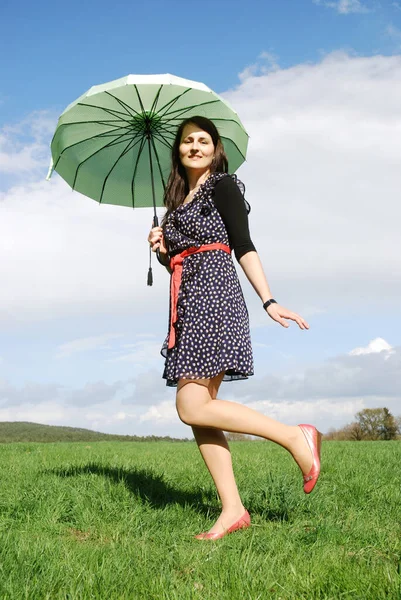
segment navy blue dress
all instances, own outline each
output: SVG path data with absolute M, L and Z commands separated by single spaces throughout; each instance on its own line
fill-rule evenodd
M 182 278 L 177 303 L 177 320 L 175 324 L 176 342 L 174 348 L 168 349 L 168 333 L 161 349 L 161 355 L 165 358 L 164 377 L 167 386 L 176 387 L 179 378 L 194 379 L 209 379 L 224 371 L 224 381 L 246 379 L 253 374 L 253 357 L 251 343 L 248 312 L 239 280 L 231 255 L 222 250 L 209 250 L 187 256 L 183 262 Z M 212 173 L 197 191 L 191 202 L 181 205 L 168 215 L 163 236 L 171 257 L 188 248 L 218 242 L 229 245 L 229 237 L 226 227 L 213 199 L 214 186 L 222 177 L 231 177 L 224 173 Z M 242 183 L 233 175 L 232 177 L 242 191 Z M 171 309 L 170 302 L 168 328 L 169 332 Z

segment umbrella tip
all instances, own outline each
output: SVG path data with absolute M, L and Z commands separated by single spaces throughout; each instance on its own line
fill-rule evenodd
M 50 163 L 50 164 L 47 176 L 46 175 L 46 180 L 49 181 L 54 170 L 54 165 L 52 157 Z

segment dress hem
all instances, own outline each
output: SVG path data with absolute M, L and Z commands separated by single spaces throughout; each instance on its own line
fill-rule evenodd
M 252 372 L 246 373 L 236 372 L 230 373 L 231 369 L 227 369 L 221 382 L 226 382 L 246 380 L 255 374 Z M 178 380 L 168 378 L 163 373 L 162 378 L 166 380 L 166 386 L 171 387 L 177 387 L 178 383 Z M 193 381 L 197 381 L 207 379 L 211 379 L 219 373 L 208 377 L 192 377 L 184 378 Z

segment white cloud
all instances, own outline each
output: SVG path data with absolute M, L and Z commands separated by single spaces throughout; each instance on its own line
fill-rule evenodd
M 142 369 L 139 374 L 124 380 L 119 380 L 109 383 L 102 381 L 89 381 L 80 387 L 75 387 L 52 383 L 40 383 L 28 381 L 22 385 L 18 386 L 5 379 L 0 379 L 0 407 L 4 408 L 15 406 L 21 406 L 25 404 L 37 405 L 54 401 L 67 406 L 75 406 L 85 408 L 89 406 L 98 406 L 118 402 L 122 412 L 127 412 L 127 406 L 143 407 L 159 403 L 174 392 L 166 386 L 166 381 L 161 378 L 160 371 L 154 368 L 148 369 L 153 360 L 148 361 L 141 365 Z
M 347 354 L 331 358 L 324 363 L 297 373 L 281 375 L 270 375 L 260 378 L 250 378 L 247 382 L 225 383 L 219 391 L 219 399 L 239 401 L 254 409 L 275 419 L 291 424 L 306 422 L 316 423 L 325 432 L 331 427 L 339 427 L 350 421 L 359 409 L 386 406 L 396 415 L 400 413 L 399 400 L 399 391 L 401 387 L 401 348 L 393 348 L 384 340 L 372 340 L 363 354 L 351 351 Z M 174 401 L 161 398 L 158 403 L 153 395 L 154 401 L 146 412 L 140 415 L 140 423 L 148 421 L 165 425 L 167 431 L 173 426 L 177 418 Z M 146 381 L 151 382 L 151 376 Z M 382 350 L 377 349 L 381 344 Z
M 399 394 L 401 387 L 401 347 L 391 347 L 384 339 L 371 340 L 366 348 L 356 348 L 345 354 L 329 358 L 325 362 L 298 372 L 251 378 L 246 382 L 224 383 L 219 392 L 219 399 L 239 401 L 248 406 L 281 421 L 292 423 L 311 421 L 326 431 L 331 427 L 339 427 L 350 421 L 355 413 L 364 408 L 386 406 L 396 415 L 400 413 Z M 161 435 L 191 436 L 179 420 L 175 407 L 175 389 L 167 388 L 158 371 L 151 369 L 134 378 L 109 384 L 102 381 L 88 382 L 80 388 L 70 388 L 54 384 L 42 384 L 28 383 L 20 389 L 6 381 L 0 381 L 0 420 L 31 420 L 35 422 L 54 423 L 79 426 L 102 431 L 132 433 L 143 435 L 156 432 Z
M 238 87 L 224 94 L 240 115 L 250 135 L 248 158 L 238 175 L 245 183 L 252 210 L 250 217 L 251 232 L 276 299 L 304 316 L 322 314 L 327 321 L 339 314 L 375 320 L 379 332 L 381 315 L 398 315 L 401 292 L 401 245 L 399 233 L 401 210 L 399 199 L 401 156 L 401 56 L 360 58 L 336 51 L 317 63 L 282 69 L 267 56 L 242 72 Z M 4 420 L 34 420 L 87 427 L 104 431 L 192 435 L 178 420 L 172 399 L 174 394 L 160 377 L 160 346 L 167 329 L 169 276 L 154 259 L 154 287 L 145 285 L 150 251 L 146 239 L 152 216 L 150 209 L 134 210 L 99 204 L 72 191 L 55 173 L 51 181 L 37 180 L 36 167 L 43 164 L 43 179 L 47 171 L 41 152 L 30 151 L 35 163 L 27 179 L 0 194 L 0 251 L 7 259 L 0 262 L 0 327 L 9 329 L 27 321 L 56 322 L 57 318 L 114 315 L 141 320 L 142 330 L 150 330 L 133 341 L 114 333 L 63 337 L 57 351 L 65 357 L 84 358 L 84 352 L 103 349 L 107 367 L 121 369 L 127 363 L 134 373 L 130 380 L 112 382 L 92 381 L 73 387 L 29 382 L 19 387 L 7 382 L 0 383 L 0 417 Z M 286 420 L 291 414 L 302 422 L 302 415 L 317 415 L 324 429 L 346 423 L 359 408 L 386 405 L 397 415 L 401 385 L 400 351 L 394 336 L 394 348 L 387 341 L 361 340 L 361 345 L 312 368 L 222 385 L 221 398 L 234 398 Z M 252 327 L 278 327 L 261 309 L 260 301 L 237 265 L 249 309 Z M 7 156 L 31 147 L 31 142 L 23 144 L 17 129 L 7 131 Z M 161 336 L 149 314 L 162 314 L 165 324 Z M 107 327 L 107 331 L 120 331 L 120 325 Z
M 366 13 L 371 12 L 372 9 L 368 7 L 359 0 L 338 0 L 334 1 L 326 0 L 313 0 L 314 4 L 326 6 L 326 7 L 335 9 L 339 14 L 362 13 Z
M 259 253 L 273 292 L 281 302 L 304 316 L 335 310 L 371 311 L 377 304 L 378 294 L 372 293 L 371 281 L 380 292 L 380 304 L 384 311 L 398 306 L 401 293 L 401 247 L 398 224 L 401 218 L 399 195 L 401 156 L 401 56 L 352 57 L 340 51 L 326 56 L 319 64 L 303 64 L 285 69 L 276 68 L 260 75 L 249 70 L 236 89 L 223 94 L 236 109 L 250 134 L 248 158 L 238 174 L 247 186 L 247 198 L 253 208 L 250 217 L 252 238 Z M 0 264 L 1 295 L 0 300 L 0 322 L 54 319 L 60 316 L 101 314 L 140 315 L 147 313 L 167 313 L 169 276 L 153 257 L 154 286 L 146 286 L 149 252 L 147 237 L 153 215 L 150 209 L 133 210 L 97 203 L 73 191 L 55 174 L 52 180 L 17 185 L 0 195 L 0 251 L 8 258 Z M 273 326 L 260 309 L 260 301 L 237 265 L 250 311 L 252 326 Z
M 368 354 L 386 351 L 391 354 L 395 352 L 392 348 L 390 344 L 389 344 L 382 338 L 377 338 L 369 343 L 367 347 L 359 347 L 354 349 L 349 352 L 350 355 L 355 355 Z M 387 358 L 389 355 L 387 353 Z
M 166 380 L 162 379 L 160 369 L 150 367 L 154 361 L 148 357 L 147 363 L 141 364 L 142 370 L 136 377 L 132 379 L 133 389 L 121 399 L 121 405 L 147 406 L 156 405 L 163 402 L 175 392 L 166 386 Z M 146 364 L 148 367 L 146 370 Z
M 4 126 L 0 131 L 0 172 L 22 176 L 26 179 L 28 174 L 33 172 L 40 177 L 40 170 L 45 166 L 48 161 L 48 137 L 54 131 L 56 123 L 56 118 L 47 111 L 36 111 L 17 124 Z
M 166 400 L 157 405 L 152 405 L 145 413 L 140 416 L 140 422 L 150 421 L 153 423 L 158 423 L 171 424 L 177 421 L 178 418 L 175 406 L 175 402 L 172 400 Z
M 57 358 L 62 358 L 69 357 L 74 354 L 100 348 L 100 349 L 109 348 L 109 346 L 105 346 L 106 342 L 109 340 L 123 337 L 123 334 L 104 334 L 102 335 L 89 337 L 73 340 L 60 345 L 58 348 Z
M 108 384 L 102 381 L 96 382 L 89 382 L 85 384 L 83 388 L 74 390 L 66 390 L 63 395 L 62 400 L 66 405 L 87 407 L 87 406 L 103 404 L 107 402 L 112 402 L 119 391 L 124 389 L 127 382 L 117 381 L 112 384 Z
M 247 384 L 247 398 L 266 398 L 267 393 L 269 400 L 279 399 L 302 400 L 316 401 L 322 398 L 334 398 L 377 397 L 391 401 L 398 397 L 401 386 L 401 352 L 399 347 L 387 349 L 377 350 L 377 342 L 368 345 L 370 351 L 361 353 L 359 349 L 352 351 L 348 354 L 336 356 L 328 359 L 323 364 L 307 368 L 302 372 L 279 376 L 268 375 L 262 378 L 250 380 Z
M 0 406 L 0 421 L 5 422 L 24 421 L 52 425 L 64 425 L 71 417 L 71 412 L 69 409 L 58 403 L 53 401 L 43 402 L 36 405 L 25 403 L 17 407 L 4 407 Z
M 267 52 L 262 52 L 258 57 L 256 62 L 246 67 L 243 71 L 238 74 L 240 81 L 256 76 L 265 75 L 271 72 L 273 72 L 279 69 L 278 58 L 275 54 Z
M 323 398 L 315 402 L 302 401 L 300 402 L 294 402 L 290 400 L 284 400 L 276 403 L 267 401 L 248 403 L 249 407 L 278 421 L 283 422 L 289 425 L 294 425 L 302 423 L 313 423 L 317 428 L 323 432 L 327 432 L 330 427 L 340 427 L 353 420 L 354 415 L 365 407 L 365 403 L 363 399 L 336 398 L 334 403 L 332 398 L 328 399 Z
M 401 218 L 398 189 L 400 184 L 401 150 L 401 107 L 398 99 L 401 94 L 401 57 L 352 58 L 342 51 L 328 55 L 320 64 L 305 64 L 259 76 L 251 76 L 225 96 L 238 112 L 250 135 L 248 158 L 239 175 L 246 183 L 248 199 L 252 206 L 250 221 L 255 244 L 266 267 L 273 292 L 280 298 L 291 297 L 302 315 L 303 299 L 312 297 L 320 309 L 328 310 L 335 301 L 337 309 L 356 306 L 356 297 L 364 297 L 364 302 L 357 301 L 362 312 L 376 296 L 372 294 L 370 273 L 379 279 L 387 288 L 385 304 L 398 305 L 401 292 L 401 245 L 397 224 Z M 256 298 L 250 310 L 259 310 Z M 257 317 L 262 322 L 263 315 Z
M 398 2 L 392 2 L 391 6 L 396 10 L 399 11 L 401 11 L 401 4 Z
M 152 333 L 138 333 L 136 337 L 139 338 L 153 338 L 156 336 Z
M 153 258 L 154 286 L 146 286 L 149 257 L 149 245 L 146 240 L 151 224 L 151 212 L 147 209 L 133 211 L 124 207 L 100 206 L 96 202 L 70 190 L 56 174 L 51 182 L 42 181 L 25 185 L 18 185 L 0 194 L 0 252 L 9 259 L 1 262 L 0 271 L 2 290 L 0 301 L 0 321 L 43 320 L 69 315 L 110 313 L 119 315 L 139 313 L 144 310 L 155 312 L 164 307 L 168 298 L 168 272 Z
M 53 383 L 45 384 L 41 384 L 34 382 L 28 382 L 20 388 L 11 384 L 6 379 L 0 379 L 0 406 L 5 407 L 16 406 L 27 403 L 35 405 L 42 403 L 51 402 L 59 397 L 65 387 L 61 385 Z
M 125 420 L 126 418 L 132 416 L 123 411 L 119 411 L 119 412 L 112 416 L 117 420 Z
M 81 388 L 76 389 L 54 383 L 38 383 L 30 381 L 21 386 L 17 386 L 12 384 L 8 381 L 4 379 L 0 381 L 0 406 L 3 408 L 13 406 L 20 406 L 26 404 L 36 405 L 38 406 L 44 403 L 59 402 L 68 406 L 78 406 L 83 407 L 105 403 L 113 400 L 119 391 L 124 391 L 131 381 L 117 381 L 111 384 L 108 384 L 102 381 L 94 382 L 88 382 Z
M 108 362 L 125 362 L 149 365 L 150 357 L 153 357 L 159 361 L 160 351 L 162 345 L 161 341 L 157 341 L 149 340 L 145 338 L 133 344 L 127 344 L 123 346 L 124 350 L 128 347 L 130 352 L 125 352 L 118 351 L 116 356 L 108 359 Z

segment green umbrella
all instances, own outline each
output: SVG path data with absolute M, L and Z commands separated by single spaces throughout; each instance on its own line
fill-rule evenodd
M 168 74 L 156 75 L 131 75 L 100 85 L 94 86 L 67 107 L 60 117 L 51 144 L 52 159 L 47 180 L 55 169 L 73 189 L 101 203 L 120 205 L 136 208 L 154 206 L 154 226 L 158 224 L 156 206 L 162 207 L 164 192 L 171 166 L 171 150 L 178 126 L 183 119 L 196 115 L 207 117 L 214 122 L 222 139 L 229 164 L 229 172 L 235 172 L 245 159 L 248 141 L 248 136 L 237 114 L 228 103 L 202 83 L 188 80 Z

